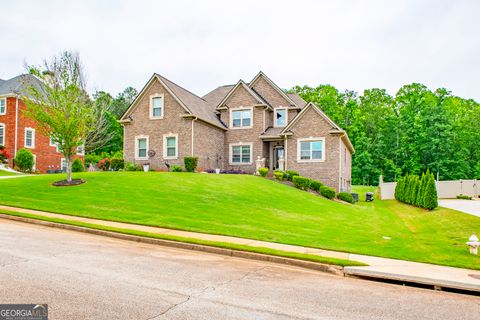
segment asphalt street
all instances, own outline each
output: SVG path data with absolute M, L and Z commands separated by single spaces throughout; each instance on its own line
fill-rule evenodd
M 0 219 L 0 303 L 49 303 L 49 319 L 305 319 L 480 319 L 480 297 L 408 287 L 336 276 L 304 269 L 211 254 L 138 243 Z

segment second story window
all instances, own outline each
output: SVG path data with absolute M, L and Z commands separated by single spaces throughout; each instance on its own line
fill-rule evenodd
M 5 144 L 5 126 L 4 124 L 0 124 L 0 145 L 4 146 Z
M 35 130 L 31 128 L 25 128 L 25 144 L 24 142 L 25 147 L 30 148 L 35 148 Z
M 6 102 L 7 102 L 6 98 L 0 98 L 0 115 L 5 115 L 6 113 Z
M 274 126 L 277 127 L 282 127 L 286 125 L 287 123 L 287 115 L 288 117 L 287 109 L 283 108 L 276 108 L 274 114 Z
M 164 114 L 164 96 L 162 95 L 157 94 L 152 96 L 151 95 L 150 106 L 150 118 L 153 119 L 162 119 Z
M 252 126 L 252 109 L 236 109 L 231 111 L 231 127 L 234 128 L 251 128 Z

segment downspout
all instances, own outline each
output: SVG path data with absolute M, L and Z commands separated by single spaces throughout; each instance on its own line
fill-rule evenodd
M 284 169 L 286 172 L 287 168 L 287 162 L 288 164 L 287 157 L 288 153 L 287 142 L 287 135 L 284 135 L 284 160 L 285 160 L 284 165 Z
M 18 95 L 16 98 L 15 123 L 15 131 L 14 138 L 15 136 L 14 145 L 14 159 L 17 153 L 18 139 L 18 116 L 19 112 Z
M 342 144 L 342 138 L 340 135 L 339 142 L 339 150 L 338 148 L 339 158 L 338 156 L 339 162 L 338 179 L 338 192 L 342 192 L 344 190 L 341 190 L 341 186 L 342 168 L 342 154 L 341 150 Z
M 194 156 L 194 124 L 197 119 L 199 118 L 195 117 L 192 120 L 191 137 L 191 156 Z

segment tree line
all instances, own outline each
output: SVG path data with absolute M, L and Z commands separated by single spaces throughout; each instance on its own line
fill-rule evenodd
M 480 178 L 480 104 L 472 99 L 467 99 L 456 96 L 446 89 L 442 88 L 433 91 L 418 82 L 402 86 L 394 96 L 387 93 L 385 89 L 374 88 L 365 90 L 362 95 L 350 90 L 340 91 L 332 85 L 320 85 L 316 87 L 297 86 L 288 91 L 297 93 L 308 102 L 313 102 L 341 127 L 346 130 L 355 148 L 352 164 L 352 184 L 374 185 L 378 184 L 379 176 L 383 175 L 385 181 L 396 181 L 406 173 L 420 175 L 428 170 L 441 180 L 448 180 Z

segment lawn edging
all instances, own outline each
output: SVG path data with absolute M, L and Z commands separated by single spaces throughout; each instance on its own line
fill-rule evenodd
M 0 210 L 0 218 L 40 225 L 104 236 L 125 240 L 158 245 L 205 252 L 260 261 L 264 261 L 295 266 L 329 273 L 337 275 L 344 276 L 344 266 L 366 266 L 366 264 L 360 262 L 300 253 L 277 250 L 268 248 L 205 240 L 169 235 L 152 233 L 136 230 L 119 228 L 99 225 L 82 222 L 23 213 Z

